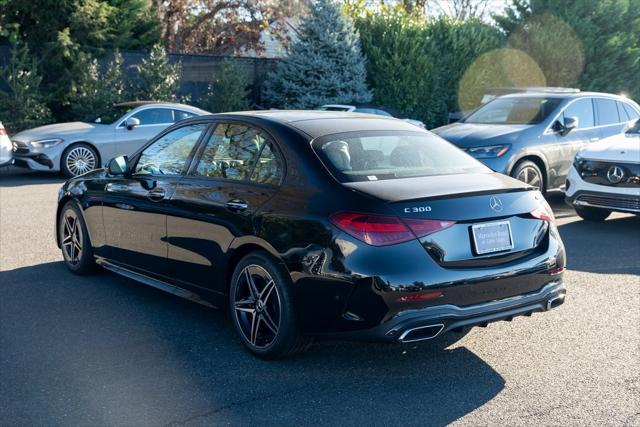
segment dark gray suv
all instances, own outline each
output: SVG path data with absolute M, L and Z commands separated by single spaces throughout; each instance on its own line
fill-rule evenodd
M 459 147 L 494 170 L 514 177 L 544 191 L 563 188 L 568 173 L 575 155 L 585 145 L 622 132 L 627 123 L 640 117 L 640 106 L 630 99 L 610 94 L 575 91 L 571 93 L 531 93 L 515 94 L 499 97 L 481 107 L 459 122 L 437 128 L 433 132 Z

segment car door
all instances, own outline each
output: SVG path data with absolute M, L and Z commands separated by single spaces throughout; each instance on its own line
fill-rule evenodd
M 174 119 L 173 110 L 169 108 L 159 107 L 151 107 L 145 106 L 133 112 L 128 116 L 122 120 L 116 129 L 116 137 L 117 147 L 120 154 L 129 156 L 136 151 L 147 142 L 173 123 Z M 140 120 L 140 125 L 132 127 L 126 126 L 126 119 L 133 118 Z
M 566 178 L 576 153 L 588 143 L 597 141 L 600 137 L 598 130 L 595 126 L 595 117 L 594 113 L 593 102 L 591 98 L 579 98 L 569 104 L 560 114 L 550 130 L 545 136 L 552 145 L 553 148 L 547 149 L 547 157 L 550 181 L 547 188 L 558 188 L 564 185 Z M 561 125 L 567 117 L 574 117 L 578 119 L 578 124 L 577 128 L 572 130 L 568 133 L 563 133 Z
M 180 182 L 171 200 L 171 213 L 167 218 L 168 246 L 168 261 L 174 279 L 185 284 L 224 293 L 225 271 L 228 249 L 235 238 L 254 234 L 252 216 L 277 190 L 284 172 L 284 164 L 272 138 L 263 130 L 238 122 L 221 122 L 204 142 L 187 175 Z
M 166 276 L 168 272 L 166 262 L 167 254 L 166 221 L 167 212 L 170 208 L 169 202 L 185 170 L 196 150 L 197 143 L 208 127 L 208 123 L 192 123 L 172 130 L 161 136 L 130 161 L 131 173 L 127 176 L 119 176 L 109 180 L 105 187 L 103 205 L 103 219 L 106 245 L 97 254 L 120 264 L 158 276 Z

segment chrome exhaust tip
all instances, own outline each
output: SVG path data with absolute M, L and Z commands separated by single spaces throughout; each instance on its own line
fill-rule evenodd
M 546 310 L 548 311 L 559 306 L 564 303 L 565 295 L 558 295 L 549 299 L 547 302 Z
M 407 343 L 427 340 L 432 339 L 436 337 L 441 333 L 444 328 L 444 324 L 434 324 L 432 325 L 422 326 L 408 329 L 404 331 L 398 339 L 401 343 Z

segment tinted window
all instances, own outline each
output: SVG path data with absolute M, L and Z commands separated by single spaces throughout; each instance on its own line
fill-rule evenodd
M 314 142 L 313 147 L 329 170 L 341 181 L 371 181 L 421 176 L 480 172 L 488 172 L 489 169 L 451 144 L 431 134 L 410 132 L 395 132 L 365 133 L 352 132 L 324 137 Z
M 619 119 L 616 103 L 615 101 L 610 99 L 596 98 L 595 102 L 598 118 L 598 122 L 599 126 L 620 123 L 620 117 Z
M 594 126 L 594 113 L 592 100 L 589 98 L 587 99 L 580 99 L 574 102 L 567 107 L 564 112 L 564 117 L 578 117 L 578 128 L 588 128 Z
M 180 110 L 173 110 L 174 116 L 175 121 L 179 121 L 196 116 L 197 115 L 193 113 Z
M 498 98 L 481 107 L 464 120 L 464 122 L 471 123 L 500 124 L 534 124 L 539 123 L 548 117 L 557 107 L 561 103 L 561 98 L 521 97 L 509 97 L 505 98 Z
M 208 142 L 195 170 L 193 175 L 236 180 L 248 180 L 260 153 L 262 147 L 266 140 L 265 136 L 257 129 L 243 125 L 229 124 L 219 124 Z
M 271 142 L 266 140 L 257 163 L 250 180 L 258 183 L 276 185 L 279 183 L 282 176 L 283 166 L 280 158 L 275 151 Z
M 138 161 L 135 169 L 135 173 L 140 174 L 149 174 L 178 175 L 182 173 L 189 157 L 197 141 L 206 128 L 207 124 L 194 124 L 176 129 L 166 134 L 143 151 Z
M 161 108 L 148 108 L 135 113 L 132 117 L 136 118 L 140 121 L 140 125 L 166 124 L 174 122 L 173 117 L 172 110 Z
M 633 120 L 639 118 L 640 118 L 640 113 L 639 113 L 630 105 L 626 103 L 623 103 L 624 108 L 631 120 Z

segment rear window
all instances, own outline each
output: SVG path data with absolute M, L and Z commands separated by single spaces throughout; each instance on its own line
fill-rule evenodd
M 352 132 L 325 136 L 314 141 L 313 148 L 329 171 L 341 182 L 369 181 L 451 174 L 459 174 L 477 172 L 491 172 L 488 168 L 453 145 L 432 134 L 418 132 L 379 131 L 375 132 Z

